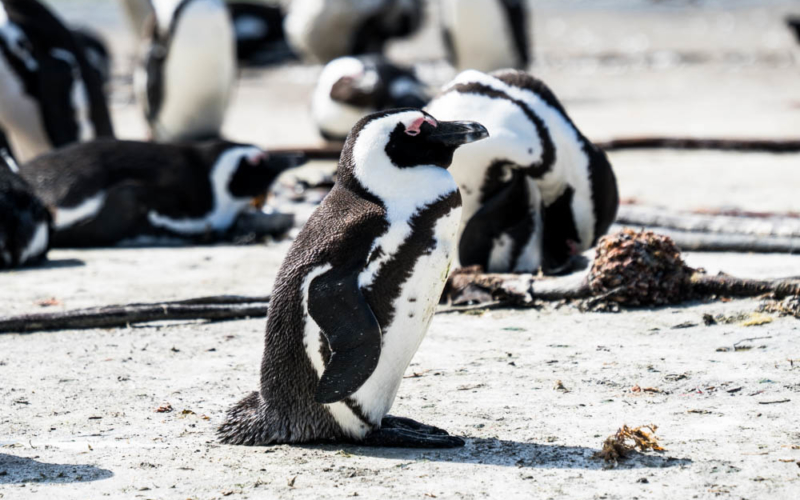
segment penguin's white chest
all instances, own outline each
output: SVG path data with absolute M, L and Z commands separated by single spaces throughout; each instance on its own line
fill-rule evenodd
M 392 301 L 393 316 L 390 323 L 382 329 L 382 348 L 377 368 L 363 386 L 350 397 L 360 406 L 362 414 L 373 424 L 378 424 L 391 408 L 404 373 L 425 335 L 432 319 L 446 281 L 452 261 L 457 252 L 457 233 L 461 216 L 461 208 L 457 207 L 436 221 L 433 228 L 433 238 L 435 243 L 428 252 L 418 256 L 412 265 L 409 278 L 401 285 L 399 296 Z M 399 222 L 391 225 L 388 231 L 374 243 L 382 247 L 384 256 L 370 264 L 359 276 L 359 283 L 371 284 L 381 267 L 394 259 L 405 238 L 411 234 L 411 229 L 406 222 Z M 342 402 L 326 405 L 342 428 L 356 438 L 364 437 L 370 429 Z M 318 374 L 322 374 L 324 366 L 319 348 L 323 339 L 319 326 L 307 315 L 305 331 L 306 350 Z M 313 278 L 327 271 L 331 266 L 324 266 L 314 270 L 306 277 L 305 284 L 306 312 L 308 286 Z

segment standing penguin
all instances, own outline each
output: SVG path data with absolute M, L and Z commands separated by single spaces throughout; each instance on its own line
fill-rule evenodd
M 296 51 L 312 61 L 324 63 L 343 56 L 373 53 L 382 53 L 385 43 L 392 38 L 405 37 L 418 30 L 422 22 L 424 8 L 422 0 L 293 0 L 289 5 L 284 25 L 289 42 Z
M 137 71 L 135 77 L 136 91 L 143 106 L 151 137 L 163 142 L 205 139 L 219 137 L 235 81 L 236 63 L 236 49 L 233 27 L 228 9 L 223 0 L 153 0 L 154 14 L 151 18 L 143 63 Z
M 51 222 L 50 214 L 25 181 L 17 175 L 18 167 L 9 150 L 4 134 L 0 130 L 0 269 L 21 266 L 44 260 L 50 244 Z
M 234 1 L 227 4 L 231 14 L 236 38 L 237 58 L 239 62 L 252 65 L 275 63 L 293 57 L 291 50 L 287 43 L 283 27 L 284 16 L 283 11 L 279 6 L 271 5 L 256 1 Z
M 466 71 L 456 77 L 425 109 L 448 119 L 481 119 L 491 135 L 489 140 L 460 149 L 455 155 L 453 173 L 461 189 L 464 202 L 459 254 L 462 265 L 480 264 L 491 272 L 537 272 L 540 266 L 549 274 L 562 272 L 570 265 L 573 256 L 593 246 L 608 229 L 616 216 L 618 195 L 615 177 L 605 154 L 581 134 L 551 90 L 543 83 L 527 73 L 515 70 L 503 70 L 489 75 L 476 71 Z
M 451 447 L 464 445 L 462 440 L 439 429 L 406 419 L 387 417 L 405 371 L 428 328 L 454 256 L 460 213 L 460 194 L 448 170 L 455 150 L 461 145 L 486 137 L 486 129 L 474 122 L 440 122 L 420 110 L 400 109 L 370 115 L 356 123 L 342 151 L 336 185 L 308 221 L 292 246 L 278 274 L 271 299 L 261 371 L 261 388 L 232 407 L 219 431 L 223 443 L 257 445 L 335 440 L 354 441 L 369 445 L 416 447 Z
M 351 129 L 359 119 L 369 114 L 386 109 L 407 107 L 422 108 L 429 99 L 426 87 L 416 76 L 412 69 L 395 65 L 379 54 L 368 56 L 344 57 L 333 60 L 326 65 L 320 76 L 312 98 L 312 114 L 323 138 L 335 141 L 344 141 Z
M 440 0 L 440 12 L 442 36 L 449 60 L 458 70 L 474 69 L 481 71 L 492 71 L 504 68 L 527 68 L 531 60 L 529 34 L 530 15 L 526 0 Z
M 255 197 L 265 192 L 280 173 L 301 163 L 301 158 L 292 154 L 271 155 L 254 146 L 241 145 L 219 140 L 188 144 L 162 144 L 128 141 L 99 140 L 75 145 L 39 157 L 21 167 L 21 174 L 54 212 L 53 246 L 83 247 L 112 245 L 124 240 L 145 236 L 202 239 L 222 237 Z
M 0 0 L 0 124 L 6 131 L 21 162 L 50 150 L 73 142 L 90 140 L 97 137 L 114 136 L 101 79 L 87 60 L 83 46 L 56 16 L 36 0 Z

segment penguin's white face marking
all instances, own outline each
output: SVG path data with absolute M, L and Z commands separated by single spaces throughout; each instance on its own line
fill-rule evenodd
M 231 181 L 243 159 L 251 161 L 265 154 L 261 149 L 254 147 L 235 147 L 222 153 L 212 168 L 210 178 L 214 198 L 213 209 L 203 218 L 182 219 L 178 220 L 160 214 L 155 211 L 148 212 L 148 220 L 153 226 L 167 229 L 176 233 L 190 235 L 201 234 L 208 231 L 221 232 L 228 229 L 242 210 L 250 203 L 250 197 L 238 198 L 231 195 L 229 188 Z
M 168 56 L 164 63 L 162 89 L 162 102 L 154 122 L 152 132 L 155 138 L 164 141 L 216 136 L 220 133 L 235 82 L 236 62 L 235 34 L 228 10 L 222 0 L 194 0 L 182 9 L 170 42 Z M 155 5 L 159 27 L 163 30 L 168 30 L 180 0 L 159 0 Z M 135 86 L 142 102 L 147 103 L 146 91 L 148 76 L 141 66 L 136 75 Z
M 504 161 L 517 166 L 527 166 L 541 161 L 543 153 L 542 141 L 535 126 L 518 106 L 509 100 L 479 94 L 451 91 L 436 98 L 426 107 L 426 111 L 443 120 L 476 120 L 483 124 L 489 132 L 489 138 L 460 148 L 455 153 L 450 171 L 460 185 L 465 187 L 462 191 L 464 224 L 477 212 L 481 203 L 482 188 L 490 166 L 496 161 Z M 482 83 L 483 78 L 477 77 L 484 74 L 474 71 L 461 73 L 446 89 L 459 84 Z M 510 169 L 504 175 L 511 177 Z
M 334 137 L 346 137 L 351 128 L 365 115 L 375 111 L 371 108 L 361 108 L 335 101 L 330 97 L 333 86 L 343 78 L 350 76 L 357 78 L 364 74 L 365 68 L 361 61 L 353 57 L 342 57 L 332 61 L 325 66 L 319 78 L 312 97 L 312 115 L 316 124 L 322 132 Z
M 70 65 L 72 76 L 72 87 L 70 91 L 72 106 L 75 113 L 75 119 L 79 128 L 79 133 L 78 140 L 82 142 L 92 140 L 95 136 L 95 132 L 93 124 L 90 117 L 90 100 L 87 89 L 82 77 L 79 65 L 73 54 L 66 50 L 62 49 L 53 49 L 50 53 L 52 57 L 63 60 Z
M 54 219 L 54 227 L 59 230 L 65 229 L 76 224 L 81 221 L 95 217 L 103 207 L 107 193 L 101 191 L 93 196 L 84 200 L 82 203 L 74 207 L 57 207 Z
M 20 265 L 24 264 L 33 259 L 40 257 L 47 250 L 49 239 L 49 230 L 47 222 L 39 222 L 33 236 L 20 255 Z
M 491 71 L 507 67 L 513 67 L 519 64 L 517 57 L 511 30 L 508 25 L 506 15 L 503 11 L 499 0 L 441 0 L 441 16 L 442 24 L 449 32 L 457 57 L 458 69 L 472 68 L 483 71 Z

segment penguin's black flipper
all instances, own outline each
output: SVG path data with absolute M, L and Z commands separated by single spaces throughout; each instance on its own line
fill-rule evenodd
M 314 401 L 324 404 L 329 404 L 340 401 L 356 392 L 372 374 L 377 366 L 381 351 L 381 330 L 378 321 L 358 286 L 358 273 L 356 269 L 351 272 L 341 268 L 336 268 L 312 280 L 309 288 L 308 307 L 310 316 L 320 327 L 329 344 L 331 355 L 317 387 Z
M 514 39 L 514 43 L 520 57 L 521 68 L 526 69 L 531 60 L 529 47 L 528 28 L 528 12 L 524 1 L 520 0 L 502 0 L 501 3 L 506 13 L 509 23 L 512 28 L 512 34 Z
M 480 265 L 487 269 L 495 239 L 504 233 L 518 233 L 522 229 L 528 228 L 529 233 L 537 228 L 528 226 L 535 223 L 530 213 L 526 181 L 523 173 L 515 172 L 514 177 L 510 183 L 488 200 L 481 207 L 466 224 L 459 243 L 459 259 L 462 266 Z M 527 240 L 523 235 L 522 239 Z
M 407 418 L 387 416 L 382 421 L 381 428 L 371 432 L 359 444 L 365 446 L 386 447 L 421 448 L 451 448 L 462 447 L 465 443 L 462 438 L 450 435 L 445 431 L 436 427 L 426 425 Z

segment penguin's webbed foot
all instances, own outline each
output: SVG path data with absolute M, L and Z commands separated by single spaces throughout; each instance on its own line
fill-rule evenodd
M 465 446 L 464 440 L 456 436 L 451 436 L 442 429 L 420 423 L 408 418 L 388 416 L 383 418 L 381 428 L 369 433 L 361 444 L 366 446 L 387 447 L 422 448 L 452 448 Z

